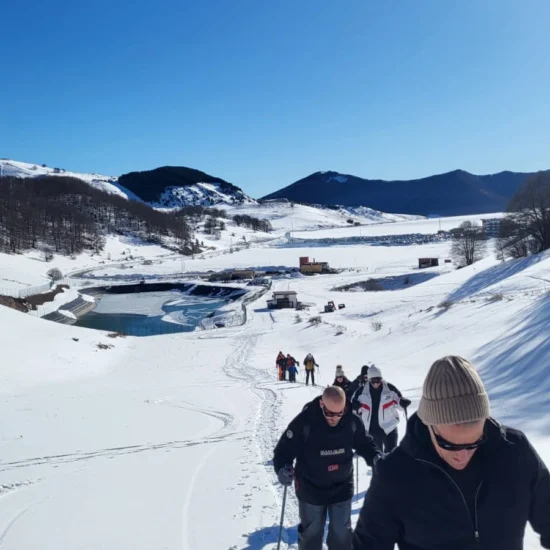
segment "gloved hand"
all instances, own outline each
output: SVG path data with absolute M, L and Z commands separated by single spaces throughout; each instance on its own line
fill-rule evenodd
M 361 405 L 359 401 L 356 401 L 352 403 L 352 410 L 356 412 L 360 409 L 360 405 Z
M 373 474 L 376 473 L 377 465 L 378 461 L 385 456 L 386 453 L 380 452 L 380 453 L 376 455 L 373 459 L 373 466 L 372 468 Z
M 405 409 L 409 406 L 411 405 L 412 401 L 408 399 L 404 398 L 401 398 L 399 403 L 402 408 Z
M 278 479 L 280 483 L 284 486 L 290 486 L 294 479 L 294 471 L 292 467 L 287 465 L 279 470 L 278 474 Z

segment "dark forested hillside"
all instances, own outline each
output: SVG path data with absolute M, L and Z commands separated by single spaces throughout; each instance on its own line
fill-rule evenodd
M 197 242 L 193 240 L 193 233 L 188 223 L 186 214 L 182 211 L 160 212 L 145 204 L 103 192 L 78 179 L 65 177 L 24 178 L 6 177 L 0 178 L 0 251 L 16 253 L 33 248 L 45 248 L 61 254 L 74 254 L 87 250 L 98 251 L 102 249 L 107 234 L 120 234 L 133 235 L 147 241 L 161 244 L 167 239 L 184 254 L 191 254 L 198 250 Z

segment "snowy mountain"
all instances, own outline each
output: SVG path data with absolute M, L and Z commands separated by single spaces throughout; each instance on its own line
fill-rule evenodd
M 127 190 L 122 188 L 118 183 L 118 177 L 108 176 L 95 173 L 82 173 L 69 171 L 62 168 L 51 168 L 44 165 L 23 162 L 6 159 L 0 159 L 0 177 L 7 176 L 22 178 L 37 178 L 45 176 L 56 176 L 73 177 L 84 181 L 92 186 L 108 193 L 113 194 L 127 198 L 137 198 Z
M 119 177 L 107 176 L 95 173 L 84 173 L 74 172 L 60 168 L 51 168 L 44 165 L 21 162 L 8 159 L 0 159 L 0 176 L 9 176 L 21 178 L 51 176 L 63 176 L 76 178 L 106 192 L 124 197 L 149 203 L 158 208 L 169 208 L 199 205 L 203 206 L 256 204 L 255 200 L 246 195 L 240 188 L 224 180 L 193 169 L 178 167 L 164 167 L 144 172 L 133 172 Z
M 247 195 L 238 187 L 220 178 L 214 177 L 198 170 L 182 167 L 165 166 L 153 170 L 138 172 L 133 172 L 120 176 L 119 182 L 143 200 L 152 204 L 157 207 L 171 208 L 195 205 L 206 206 L 248 204 L 256 204 L 254 200 Z
M 266 199 L 285 198 L 292 201 L 330 205 L 337 204 L 347 206 L 361 205 L 385 212 L 407 214 L 452 216 L 484 213 L 501 212 L 505 210 L 509 201 L 521 184 L 532 174 L 526 173 L 503 172 L 493 175 L 477 176 L 462 170 L 447 173 L 414 180 L 387 181 L 381 180 L 371 180 L 331 171 L 325 172 L 317 172 L 263 198 Z

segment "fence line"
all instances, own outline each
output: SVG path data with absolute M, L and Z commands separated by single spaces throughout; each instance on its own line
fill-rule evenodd
M 14 298 L 18 298 L 22 299 L 31 296 L 43 293 L 49 291 L 51 288 L 51 282 L 47 282 L 40 285 L 26 287 L 20 288 L 0 288 L 0 295 L 6 296 Z

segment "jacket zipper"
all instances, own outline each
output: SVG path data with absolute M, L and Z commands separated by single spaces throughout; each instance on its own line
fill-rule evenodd
M 483 482 L 480 482 L 480 483 L 476 491 L 474 502 L 474 511 L 475 527 L 475 531 L 474 533 L 476 542 L 479 543 L 479 534 L 478 521 L 477 506 L 478 496 Z
M 457 484 L 447 472 L 440 467 L 433 463 L 425 460 L 416 458 L 415 460 L 429 465 L 439 470 L 451 481 L 458 491 L 463 501 L 466 510 L 469 518 L 470 516 L 470 512 L 464 495 Z M 480 543 L 480 537 L 478 527 L 477 506 L 477 502 L 478 496 L 482 485 L 482 481 L 477 488 L 474 501 L 474 520 L 473 524 L 474 532 L 474 538 L 476 543 Z

